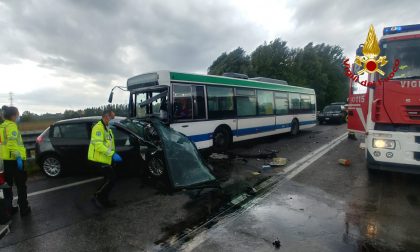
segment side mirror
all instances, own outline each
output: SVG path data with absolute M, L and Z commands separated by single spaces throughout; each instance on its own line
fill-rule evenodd
M 108 101 L 110 103 L 112 103 L 113 99 L 113 92 L 112 90 L 109 96 Z

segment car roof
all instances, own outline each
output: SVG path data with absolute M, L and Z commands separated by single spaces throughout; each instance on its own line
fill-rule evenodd
M 75 123 L 92 122 L 96 122 L 100 120 L 101 120 L 101 116 L 91 116 L 89 117 L 83 117 L 68 119 L 58 121 L 54 123 L 54 125 L 71 123 Z M 124 119 L 126 118 L 124 117 L 115 117 L 115 121 L 119 122 Z

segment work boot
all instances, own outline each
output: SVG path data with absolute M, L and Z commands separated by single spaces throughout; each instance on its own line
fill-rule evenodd
M 20 208 L 20 213 L 21 217 L 23 217 L 29 215 L 31 212 L 31 207 L 29 206 L 24 207 L 26 208 Z

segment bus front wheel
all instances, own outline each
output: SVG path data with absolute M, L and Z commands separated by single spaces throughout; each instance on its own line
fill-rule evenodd
M 213 146 L 216 151 L 226 151 L 230 145 L 231 143 L 231 136 L 227 127 L 218 127 L 213 134 Z
M 299 124 L 297 119 L 294 119 L 291 124 L 291 134 L 292 136 L 296 136 L 299 132 Z

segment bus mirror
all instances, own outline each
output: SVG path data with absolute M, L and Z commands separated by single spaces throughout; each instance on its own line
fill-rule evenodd
M 113 99 L 113 92 L 112 90 L 109 96 L 108 102 L 111 103 L 112 103 Z

